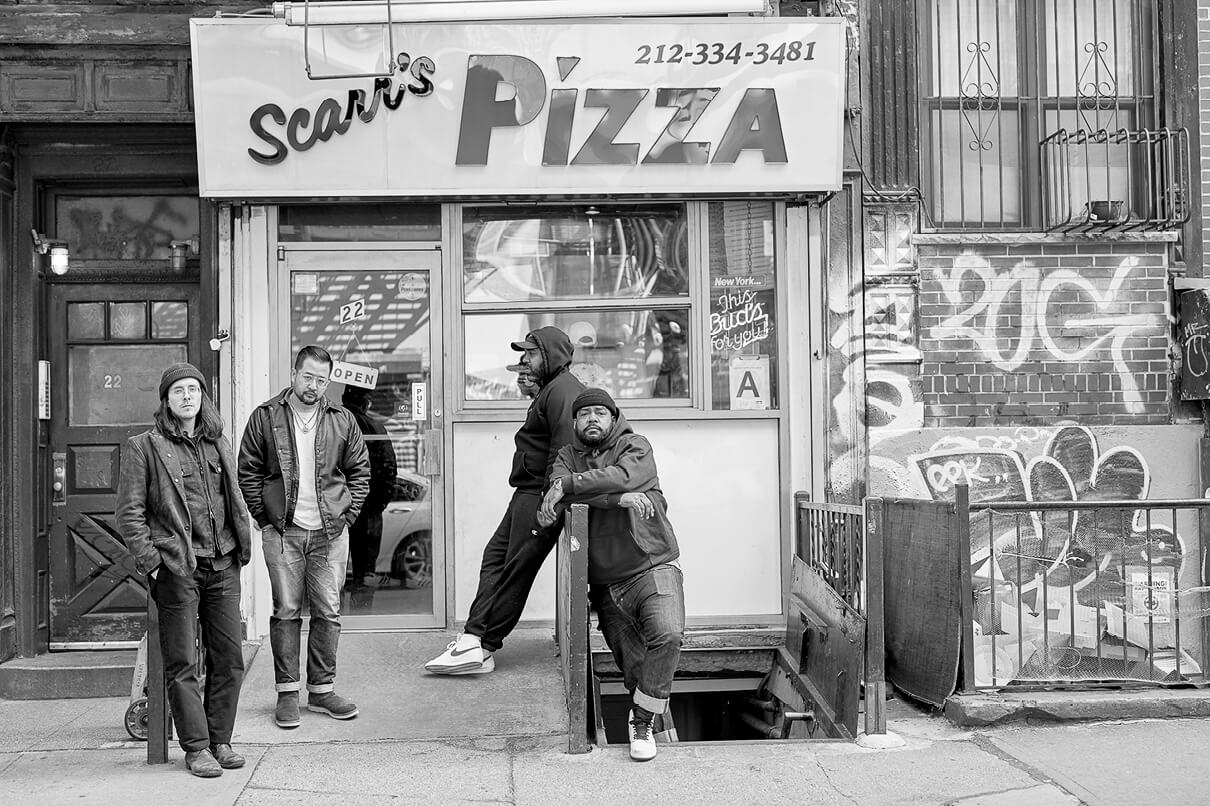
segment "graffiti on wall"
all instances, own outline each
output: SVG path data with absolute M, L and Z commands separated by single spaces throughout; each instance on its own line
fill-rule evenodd
M 1076 509 L 1079 504 L 1098 501 L 1145 501 L 1150 496 L 1153 479 L 1146 452 L 1132 443 L 1103 448 L 1094 430 L 1076 424 L 1050 428 L 950 429 L 918 451 L 911 442 L 900 441 L 900 451 L 888 445 L 871 458 L 871 493 L 953 501 L 957 484 L 967 484 L 971 505 L 971 565 L 976 597 L 975 620 L 976 684 L 996 687 L 1010 682 L 1068 679 L 1125 679 L 1172 680 L 1199 674 L 1196 620 L 1206 615 L 1198 564 L 1186 544 L 1196 544 L 1196 523 L 1191 513 L 1164 509 Z M 996 505 L 1008 501 L 1071 502 L 1076 505 L 1057 512 L 1016 513 L 996 510 Z M 1151 445 L 1151 459 L 1165 461 L 1165 472 L 1179 478 L 1181 465 L 1171 444 Z M 1174 497 L 1196 493 L 1184 483 Z
M 934 340 L 970 339 L 983 359 L 1002 371 L 1013 372 L 1042 356 L 1060 362 L 1080 362 L 1107 355 L 1119 380 L 1127 411 L 1140 414 L 1145 408 L 1135 370 L 1129 363 L 1128 349 L 1141 331 L 1164 332 L 1164 313 L 1132 312 L 1130 296 L 1122 291 L 1140 264 L 1138 256 L 1124 256 L 1108 282 L 1099 284 L 1070 268 L 1043 268 L 1025 260 L 1005 270 L 993 267 L 985 257 L 972 251 L 956 257 L 952 268 L 935 269 L 944 302 L 956 310 L 928 332 Z

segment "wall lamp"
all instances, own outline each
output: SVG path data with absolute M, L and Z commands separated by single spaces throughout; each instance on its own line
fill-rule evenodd
M 309 2 L 273 2 L 272 15 L 291 26 L 314 25 L 350 25 L 398 23 L 482 21 L 536 19 L 636 16 L 675 16 L 687 14 L 760 13 L 765 10 L 765 0 L 611 0 L 606 13 L 601 4 L 574 0 L 349 0 L 342 2 Z
M 185 270 L 189 254 L 196 255 L 199 253 L 199 242 L 197 238 L 186 240 L 175 240 L 170 242 L 171 253 L 170 262 L 171 270 L 176 273 L 181 273 Z
M 63 275 L 69 270 L 69 247 L 65 241 L 53 240 L 47 238 L 36 230 L 31 230 L 32 241 L 38 254 L 50 256 L 50 270 L 57 275 Z

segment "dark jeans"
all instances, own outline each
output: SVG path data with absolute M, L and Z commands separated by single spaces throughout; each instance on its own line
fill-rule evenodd
M 375 572 L 378 556 L 380 550 L 383 524 L 382 512 L 368 513 L 363 511 L 349 530 L 350 555 L 352 570 L 353 584 L 360 584 L 366 575 Z
M 270 620 L 270 640 L 274 662 L 276 692 L 296 691 L 300 689 L 299 664 L 303 604 L 305 600 L 310 612 L 307 667 L 307 691 L 313 693 L 333 692 L 340 628 L 340 592 L 345 578 L 348 555 L 348 532 L 332 540 L 321 530 L 312 531 L 289 526 L 283 535 L 270 527 L 262 531 L 262 546 L 268 567 L 274 610 Z
M 557 530 L 552 534 L 538 526 L 536 515 L 541 502 L 541 493 L 517 490 L 510 501 L 504 517 L 484 549 L 478 587 L 464 630 L 469 634 L 479 636 L 484 649 L 494 652 L 499 650 L 503 641 L 517 625 L 536 576 L 557 539 Z
M 619 668 L 623 672 L 625 685 L 635 704 L 658 715 L 665 712 L 681 650 L 685 619 L 682 572 L 676 567 L 664 563 L 623 582 L 608 586 L 591 586 L 590 599 L 598 613 L 598 624 Z
M 190 577 L 175 576 L 162 565 L 149 586 L 159 611 L 159 641 L 163 658 L 168 698 L 180 745 L 185 751 L 196 751 L 213 745 L 230 743 L 244 671 L 240 611 L 240 568 L 238 562 L 220 570 L 199 569 Z M 200 618 L 202 644 L 207 655 L 204 700 L 197 673 L 197 625 Z

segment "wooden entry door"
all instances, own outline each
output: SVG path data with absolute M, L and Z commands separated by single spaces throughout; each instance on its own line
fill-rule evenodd
M 54 286 L 50 292 L 51 495 L 50 572 L 51 649 L 135 641 L 144 633 L 147 589 L 136 573 L 117 528 L 114 516 L 122 447 L 127 439 L 151 426 L 158 403 L 158 381 L 165 366 L 181 361 L 199 362 L 202 328 L 197 284 L 107 284 Z

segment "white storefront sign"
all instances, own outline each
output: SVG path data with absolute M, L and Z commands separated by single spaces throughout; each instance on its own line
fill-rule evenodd
M 845 29 L 839 18 L 725 18 L 395 25 L 391 34 L 397 53 L 388 53 L 385 25 L 310 27 L 304 52 L 304 28 L 266 19 L 195 19 L 190 23 L 202 197 L 443 196 L 559 194 L 796 193 L 839 189 L 842 165 L 842 119 L 845 91 Z M 330 80 L 308 79 L 307 64 L 314 75 L 368 75 Z
M 338 361 L 334 361 L 331 376 L 332 382 L 369 389 L 376 389 L 379 372 L 378 370 L 367 366 Z

